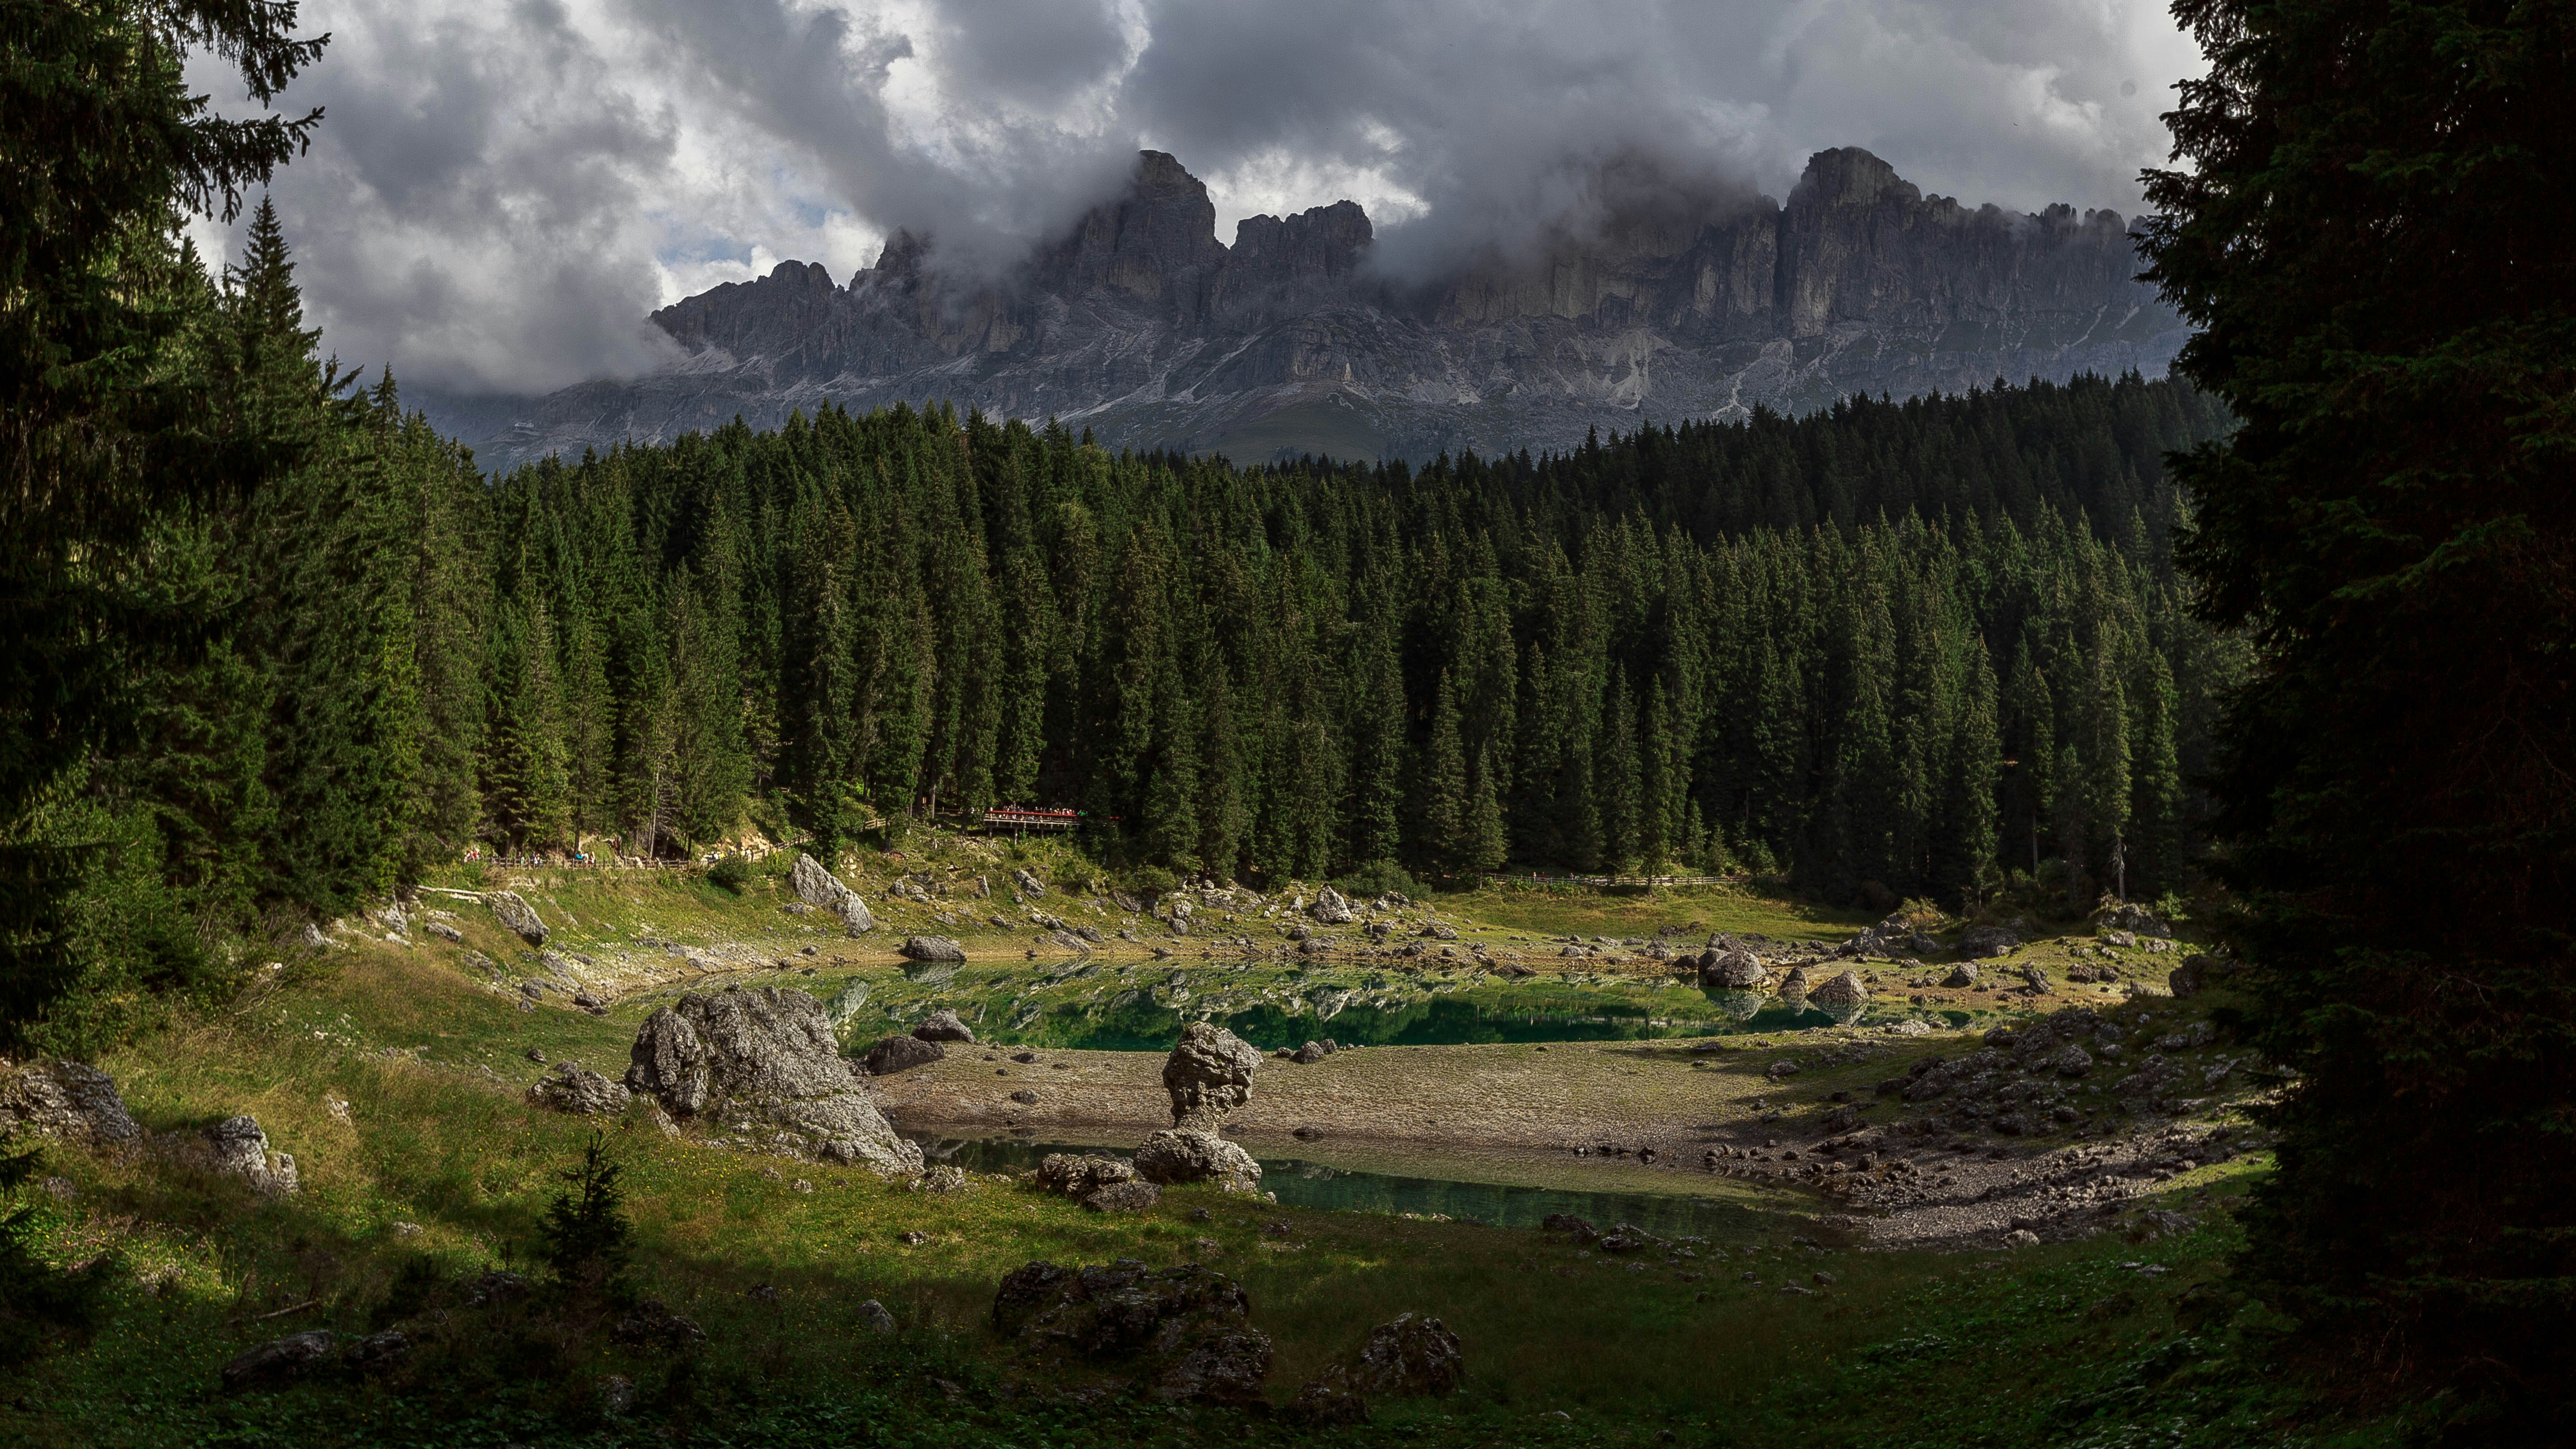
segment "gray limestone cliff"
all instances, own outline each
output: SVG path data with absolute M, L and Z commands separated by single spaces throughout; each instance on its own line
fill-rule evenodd
M 1086 427 L 1109 446 L 1223 452 L 1242 462 L 1307 452 L 1357 458 L 1572 448 L 1588 430 L 1810 410 L 1854 393 L 1905 395 L 2084 372 L 2163 372 L 2188 330 L 2135 276 L 2142 266 L 2120 215 L 2061 206 L 2023 215 L 1924 194 L 1867 151 L 1818 152 L 1784 204 L 1757 195 L 1633 210 L 1511 258 L 1494 253 L 1433 284 L 1398 284 L 1370 266 L 1373 228 L 1354 202 L 1241 222 L 1231 247 L 1218 241 L 1206 188 L 1168 154 L 1143 152 L 1130 188 L 999 280 L 944 277 L 930 242 L 898 231 L 873 267 L 838 285 L 820 265 L 783 262 L 767 277 L 690 296 L 652 318 L 688 355 L 683 364 L 636 381 L 583 384 L 532 403 L 479 447 L 487 464 L 717 428 L 738 416 L 760 428 L 831 402 L 857 411 L 901 402 Z

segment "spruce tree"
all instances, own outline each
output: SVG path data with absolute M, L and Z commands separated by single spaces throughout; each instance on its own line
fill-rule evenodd
M 2249 630 L 2260 647 L 2255 677 L 2235 696 L 2218 765 L 2220 872 L 2243 901 L 2258 1045 L 2299 1077 L 2270 1123 L 2282 1143 L 2238 1276 L 2304 1326 L 2307 1362 L 2348 1363 L 2355 1382 L 2420 1403 L 2451 1390 L 2444 1421 L 2497 1441 L 2564 1438 L 2576 1389 L 2554 1344 L 2576 1337 L 2576 1281 L 2566 1270 L 2576 1219 L 2575 951 L 2565 918 L 2576 891 L 2576 619 L 2576 494 L 2567 485 L 2576 349 L 2576 243 L 2565 183 L 2576 154 L 2576 27 L 2563 5 L 2391 7 L 2340 0 L 2187 0 L 2177 10 L 2211 60 L 2170 117 L 2180 168 L 2149 177 L 2151 277 L 2200 329 L 2176 365 L 2235 412 L 2241 426 L 2183 460 L 2196 515 L 2181 554 L 2209 622 Z
M 1465 867 L 1469 853 L 1465 836 L 1471 808 L 1468 773 L 1456 696 L 1448 671 L 1442 670 L 1435 688 L 1429 733 L 1422 752 L 1417 810 L 1418 830 L 1417 860 L 1424 869 L 1442 874 Z

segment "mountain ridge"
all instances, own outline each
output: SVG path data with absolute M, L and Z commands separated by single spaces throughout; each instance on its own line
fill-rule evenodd
M 1426 458 L 1439 451 L 1564 451 L 1593 429 L 1815 409 L 1852 394 L 1951 392 L 1995 380 L 2164 371 L 2189 328 L 2142 283 L 2126 222 L 2115 212 L 2056 205 L 2023 215 L 1925 194 L 1869 151 L 1841 148 L 1816 153 L 1785 203 L 1750 192 L 1697 196 L 1630 181 L 1592 226 L 1560 225 L 1519 257 L 1492 249 L 1442 279 L 1408 284 L 1373 266 L 1374 226 L 1356 202 L 1244 219 L 1224 245 L 1204 186 L 1168 153 L 1142 152 L 1130 186 L 1000 278 L 950 277 L 929 240 L 898 229 L 875 264 L 840 285 L 819 264 L 783 261 L 767 277 L 722 285 L 653 312 L 651 320 L 687 354 L 678 366 L 631 381 L 581 383 L 534 402 L 477 447 L 496 463 L 747 422 L 773 427 L 795 409 L 949 403 L 996 415 L 1085 426 L 1110 447 L 1226 453 L 1246 462 L 1293 454 Z

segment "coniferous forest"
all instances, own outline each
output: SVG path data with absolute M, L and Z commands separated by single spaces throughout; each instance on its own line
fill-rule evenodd
M 125 907 L 92 957 L 188 960 L 207 920 L 340 910 L 469 849 L 672 858 L 724 847 L 753 831 L 830 848 L 997 803 L 1078 807 L 1103 857 L 1226 879 L 1338 878 L 1385 862 L 1430 876 L 1504 870 L 1776 872 L 1834 900 L 1959 899 L 2025 871 L 2082 905 L 2107 888 L 2148 900 L 2182 884 L 2215 697 L 2241 670 L 2238 648 L 2192 619 L 2168 559 L 2180 508 L 2161 458 L 2220 434 L 2225 414 L 2181 383 L 2086 379 L 1720 426 L 1649 427 L 1560 456 L 1238 468 L 1219 458 L 1112 456 L 1068 430 L 924 412 L 820 416 L 488 475 L 401 405 L 395 382 L 343 379 L 303 329 L 285 240 L 263 208 L 248 258 L 204 304 L 240 369 L 303 438 L 304 459 L 271 490 L 160 522 L 135 586 L 208 628 L 198 650 L 134 649 L 135 730 L 54 807 L 54 829 L 111 838 Z

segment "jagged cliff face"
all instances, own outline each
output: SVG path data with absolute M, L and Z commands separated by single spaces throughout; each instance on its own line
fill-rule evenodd
M 1925 197 L 1874 155 L 1846 148 L 1817 154 L 1785 205 L 1751 195 L 1711 212 L 1614 216 L 1589 235 L 1556 237 L 1527 257 L 1491 257 L 1433 286 L 1397 286 L 1369 267 L 1372 226 L 1353 202 L 1240 223 L 1231 247 L 1218 242 L 1206 189 L 1169 155 L 1144 152 L 1131 189 L 1000 281 L 946 279 L 923 241 L 898 232 L 875 265 L 838 287 L 820 266 L 784 262 L 767 278 L 715 288 L 653 316 L 690 355 L 686 365 L 635 382 L 585 384 L 546 398 L 481 449 L 498 464 L 628 438 L 656 442 L 742 418 L 764 427 L 829 400 L 857 410 L 902 401 L 1087 426 L 1109 445 L 1222 451 L 1244 462 L 1309 451 L 1345 457 L 1428 457 L 1440 450 L 1566 449 L 1590 428 L 1743 416 L 1756 404 L 1799 412 L 1856 392 L 1904 394 L 2088 371 L 2162 373 L 2187 331 L 2133 276 L 2140 267 L 2120 216 L 2056 206 L 2034 217 Z

